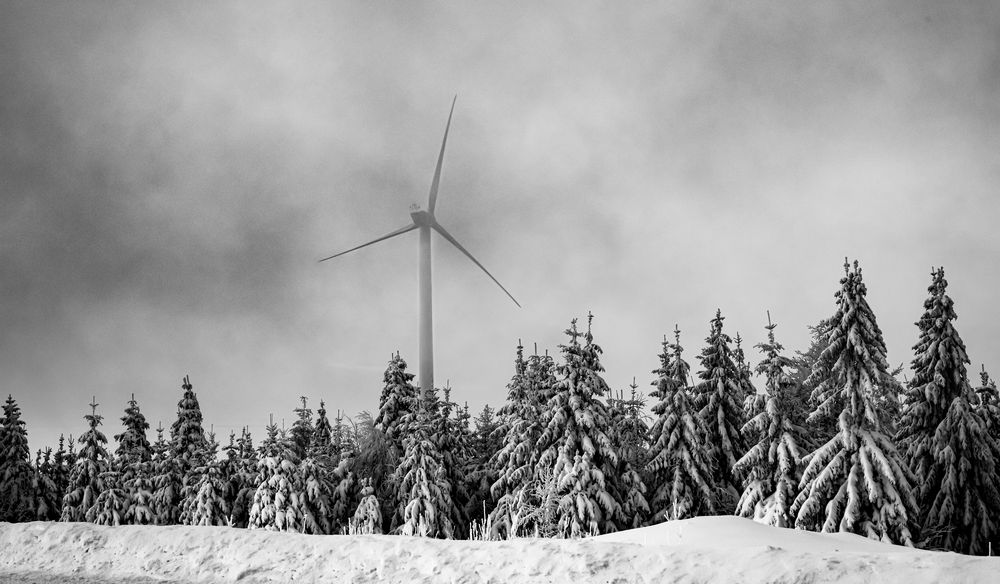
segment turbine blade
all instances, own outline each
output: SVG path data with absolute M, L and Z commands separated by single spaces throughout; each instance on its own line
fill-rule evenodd
M 319 260 L 321 262 L 338 257 L 362 248 L 413 230 L 419 227 L 415 224 L 410 224 L 410 225 L 403 227 L 383 236 L 368 242 L 344 251 Z
M 464 254 L 490 277 L 507 295 L 520 309 L 521 306 L 511 294 L 484 266 L 438 223 L 434 222 L 431 226 L 437 232 L 460 251 Z
M 442 166 L 444 153 L 453 112 L 457 96 L 456 94 L 453 100 L 446 127 L 432 183 L 430 190 L 428 209 L 433 216 L 435 209 Z

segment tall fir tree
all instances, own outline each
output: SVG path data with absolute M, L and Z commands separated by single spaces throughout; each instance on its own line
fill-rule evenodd
M 644 400 L 638 392 L 638 386 L 633 378 L 628 399 L 622 391 L 617 397 L 609 396 L 608 406 L 611 417 L 611 436 L 614 447 L 619 452 L 619 461 L 615 473 L 608 477 L 616 493 L 616 497 L 621 503 L 621 511 L 618 522 L 621 529 L 630 529 L 639 527 L 645 523 L 650 511 L 646 496 L 647 488 L 639 471 L 644 465 L 647 455 L 646 441 L 649 430 L 643 415 Z
M 273 422 L 273 415 L 267 428 L 267 438 L 262 442 L 260 459 L 258 463 L 258 486 L 255 492 L 249 515 L 249 528 L 276 531 L 303 532 L 303 518 L 301 512 L 303 494 L 300 489 L 297 478 L 297 461 L 289 440 L 280 440 L 278 426 Z
M 26 424 L 21 418 L 20 408 L 10 393 L 3 407 L 3 418 L 0 422 L 0 521 L 13 522 L 35 520 L 34 495 L 32 485 L 34 473 L 31 464 L 27 436 Z
M 149 462 L 152 457 L 152 450 L 146 434 L 149 425 L 140 409 L 133 393 L 121 419 L 124 428 L 123 432 L 114 436 L 118 444 L 115 454 L 122 465 L 127 465 L 133 462 Z
M 185 473 L 192 468 L 200 464 L 199 456 L 206 451 L 207 442 L 202 422 L 203 418 L 198 399 L 188 376 L 185 376 L 182 384 L 183 394 L 177 405 L 177 418 L 171 426 L 171 439 L 174 456 Z
M 502 441 L 501 447 L 491 455 L 489 465 L 495 478 L 490 488 L 493 500 L 497 501 L 490 515 L 495 537 L 522 535 L 521 528 L 531 530 L 532 526 L 521 524 L 518 518 L 524 515 L 523 510 L 519 509 L 519 503 L 525 500 L 525 490 L 535 477 L 535 470 L 540 453 L 537 443 L 543 429 L 543 391 L 547 396 L 551 391 L 546 387 L 550 374 L 545 362 L 536 353 L 528 360 L 524 360 L 523 347 L 519 340 L 514 363 L 514 373 L 507 387 L 508 391 L 507 401 L 499 411 L 500 424 L 494 432 Z
M 550 468 L 558 501 L 557 520 L 559 537 L 570 538 L 612 532 L 618 529 L 617 520 L 621 512 L 621 504 L 612 493 L 613 488 L 606 479 L 616 470 L 620 458 L 610 438 L 610 416 L 603 400 L 610 388 L 600 374 L 604 370 L 599 359 L 602 350 L 593 340 L 591 327 L 592 315 L 588 315 L 587 333 L 578 332 L 575 318 L 566 333 L 571 338 L 568 345 L 560 345 L 563 361 L 557 368 L 559 378 L 547 405 L 547 423 L 539 439 L 542 452 L 537 466 Z M 584 343 L 578 341 L 583 335 Z
M 89 428 L 78 440 L 83 446 L 76 459 L 74 467 L 70 474 L 69 485 L 63 500 L 61 516 L 61 521 L 78 522 L 87 520 L 87 514 L 96 503 L 103 488 L 103 476 L 109 469 L 109 457 L 105 446 L 107 439 L 98 429 L 103 417 L 96 414 L 97 405 L 96 396 L 90 405 L 92 413 L 84 416 L 88 423 Z
M 916 518 L 917 508 L 913 493 L 913 477 L 893 443 L 883 430 L 878 398 L 887 391 L 885 385 L 896 382 L 889 375 L 884 341 L 866 297 L 861 270 L 855 261 L 852 271 L 845 258 L 845 276 L 841 280 L 841 289 L 836 293 L 837 311 L 828 321 L 825 349 L 815 364 L 813 378 L 816 384 L 813 399 L 818 405 L 809 417 L 837 415 L 837 434 L 818 449 L 805 457 L 806 466 L 800 484 L 800 492 L 793 505 L 797 528 L 837 532 L 850 532 L 889 542 L 912 546 L 911 525 Z
M 434 441 L 440 454 L 444 478 L 450 488 L 450 505 L 448 511 L 453 529 L 453 537 L 459 539 L 467 539 L 470 520 L 468 506 L 470 498 L 467 485 L 473 457 L 473 437 L 470 430 L 468 416 L 463 415 L 461 410 L 451 399 L 451 388 L 449 383 L 443 388 L 444 396 L 436 405 L 432 427 Z
M 723 332 L 723 319 L 720 309 L 711 322 L 710 333 L 706 340 L 707 345 L 698 357 L 702 368 L 698 375 L 701 382 L 694 387 L 695 403 L 706 431 L 705 445 L 708 451 L 716 492 L 715 510 L 723 513 L 732 512 L 742 490 L 740 480 L 733 470 L 735 463 L 746 453 L 746 446 L 741 429 L 745 423 L 743 405 L 747 392 L 746 381 L 734 357 L 731 347 L 731 338 Z
M 157 429 L 157 440 L 152 447 L 153 455 L 152 463 L 153 495 L 151 506 L 155 525 L 172 525 L 178 522 L 180 514 L 179 502 L 183 485 L 184 474 L 182 465 L 176 456 L 172 444 L 164 439 L 164 429 L 161 424 Z
M 396 472 L 398 488 L 398 531 L 404 535 L 453 539 L 455 526 L 452 521 L 452 486 L 449 482 L 442 455 L 432 435 L 433 430 L 432 405 L 425 403 L 419 410 L 414 421 L 409 424 L 410 432 L 404 443 L 404 452 Z
M 467 508 L 471 522 L 482 522 L 493 510 L 495 506 L 490 493 L 490 486 L 499 478 L 490 462 L 491 457 L 503 447 L 502 436 L 500 430 L 501 424 L 494 409 L 486 403 L 474 421 L 475 427 L 472 436 L 472 457 L 470 461 L 468 477 L 469 503 Z M 469 418 L 469 408 L 466 402 L 463 417 Z
M 334 435 L 334 428 L 329 421 L 325 407 L 325 402 L 321 400 L 314 426 L 311 433 L 310 444 L 312 451 L 311 456 L 316 457 L 326 456 L 334 466 L 339 463 L 340 447 L 340 440 L 342 432 L 342 427 L 338 428 L 336 432 L 336 438 Z
M 185 525 L 206 526 L 230 526 L 231 511 L 225 497 L 227 486 L 222 470 L 222 465 L 217 459 L 218 445 L 211 431 L 204 452 L 195 457 L 201 464 L 191 472 L 183 490 L 180 517 L 180 523 Z
M 650 491 L 649 499 L 651 516 L 650 523 L 689 518 L 714 511 L 715 488 L 711 462 L 703 440 L 706 433 L 703 422 L 692 403 L 688 389 L 689 365 L 682 357 L 683 348 L 680 343 L 680 330 L 675 326 L 675 341 L 672 345 L 664 338 L 659 368 L 653 371 L 657 376 L 651 396 L 658 401 L 652 407 L 655 419 L 649 433 L 650 448 L 648 454 L 649 461 L 645 467 L 646 481 Z
M 736 515 L 755 519 L 764 523 L 780 527 L 794 527 L 794 519 L 791 508 L 797 494 L 803 456 L 800 447 L 805 430 L 801 425 L 805 417 L 804 404 L 800 398 L 800 388 L 789 371 L 794 361 L 782 354 L 783 346 L 776 341 L 774 333 L 777 324 L 772 324 L 768 313 L 768 342 L 756 345 L 765 357 L 755 370 L 766 377 L 766 390 L 763 409 L 747 422 L 743 428 L 744 434 L 757 437 L 757 441 L 735 465 L 737 472 L 744 477 L 744 488 L 736 510 Z
M 965 553 L 984 553 L 991 538 L 996 534 L 1000 515 L 1000 482 L 995 471 L 1000 454 L 997 443 L 989 434 L 987 421 L 970 405 L 976 397 L 968 379 L 966 366 L 969 362 L 964 344 L 953 323 L 957 318 L 952 299 L 948 296 L 943 267 L 933 271 L 923 314 L 917 324 L 920 334 L 912 364 L 913 375 L 905 400 L 898 438 L 905 449 L 908 462 L 918 484 L 917 501 L 921 511 L 921 532 L 927 546 Z
M 254 495 L 258 486 L 258 474 L 257 470 L 258 456 L 256 449 L 254 448 L 252 436 L 248 428 L 244 427 L 238 440 L 234 454 L 233 472 L 230 476 L 230 484 L 228 489 L 233 495 L 230 518 L 230 523 L 233 527 L 244 528 L 248 527 L 250 510 L 252 507 Z
M 379 403 L 379 412 L 374 421 L 376 429 L 384 435 L 397 459 L 401 455 L 403 448 L 403 443 L 408 433 L 406 425 L 416 412 L 419 402 L 417 390 L 412 383 L 414 375 L 406 371 L 407 365 L 397 352 L 390 361 L 384 375 L 384 384 Z
M 305 458 L 311 444 L 314 430 L 312 416 L 312 411 L 307 405 L 307 399 L 304 395 L 299 397 L 302 402 L 302 408 L 295 408 L 296 419 L 291 429 L 290 436 L 293 450 L 297 459 L 301 460 Z
M 61 512 L 62 495 L 55 481 L 56 472 L 52 450 L 49 446 L 44 452 L 39 450 L 36 455 L 35 463 L 33 467 L 32 484 L 34 519 L 40 521 L 49 521 L 58 520 Z
M 982 363 L 980 374 L 980 385 L 976 388 L 975 405 L 976 409 L 985 420 L 987 432 L 995 441 L 1000 442 L 1000 395 L 996 382 L 991 379 Z

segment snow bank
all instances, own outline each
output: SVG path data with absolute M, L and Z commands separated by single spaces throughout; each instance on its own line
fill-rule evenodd
M 36 523 L 0 525 L 0 581 L 17 581 L 20 574 L 34 582 L 58 581 L 119 582 L 181 581 L 186 582 L 492 582 L 496 583 L 677 582 L 745 582 L 828 583 L 895 582 L 910 584 L 991 582 L 1000 569 L 1000 560 L 911 550 L 847 535 L 825 535 L 773 528 L 735 517 L 706 517 L 577 541 L 524 539 L 505 542 L 470 542 L 431 540 L 398 536 L 312 536 L 211 527 L 102 527 L 89 524 Z

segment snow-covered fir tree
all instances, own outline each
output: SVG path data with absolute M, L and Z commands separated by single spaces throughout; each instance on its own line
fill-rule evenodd
M 566 333 L 570 338 L 569 344 L 560 345 L 563 359 L 557 370 L 559 376 L 547 405 L 547 423 L 539 438 L 541 452 L 537 466 L 551 468 L 558 501 L 558 536 L 569 538 L 616 531 L 621 506 L 606 478 L 615 472 L 620 459 L 610 437 L 610 417 L 603 399 L 610 389 L 600 374 L 604 369 L 599 359 L 602 350 L 593 340 L 591 327 L 592 315 L 588 315 L 587 333 L 578 333 L 575 318 Z M 579 343 L 579 336 L 584 336 L 584 344 Z
M 399 457 L 394 452 L 384 434 L 376 428 L 374 419 L 369 412 L 361 412 L 354 420 L 349 433 L 344 433 L 350 437 L 345 441 L 345 450 L 357 453 L 350 458 L 352 471 L 355 476 L 370 478 L 377 499 L 382 506 L 380 515 L 385 523 L 381 527 L 382 534 L 388 532 L 392 527 L 392 521 L 396 518 L 397 486 L 394 475 L 399 463 Z
M 716 492 L 715 509 L 720 512 L 732 512 L 742 489 L 740 478 L 733 473 L 733 466 L 747 451 L 741 429 L 745 423 L 743 405 L 747 393 L 746 380 L 733 356 L 730 337 L 723 332 L 723 319 L 719 309 L 715 316 L 711 323 L 710 333 L 706 340 L 707 345 L 698 357 L 702 368 L 698 375 L 701 382 L 694 387 L 695 402 L 706 431 L 705 445 L 708 451 Z
M 83 446 L 76 459 L 69 481 L 69 485 L 63 500 L 61 516 L 61 521 L 77 522 L 87 520 L 87 513 L 95 505 L 103 487 L 102 475 L 109 470 L 109 457 L 105 446 L 107 439 L 98 429 L 103 417 L 96 414 L 97 403 L 95 398 L 90 405 L 93 411 L 85 417 L 90 428 L 78 440 Z
M 0 521 L 12 522 L 36 520 L 32 485 L 34 473 L 30 461 L 30 453 L 27 440 L 26 423 L 20 419 L 21 411 L 11 394 L 3 405 L 3 418 L 0 422 Z
M 189 479 L 183 490 L 180 524 L 204 526 L 230 526 L 231 510 L 225 496 L 228 487 L 220 463 L 217 459 L 218 445 L 211 432 L 203 453 L 194 458 L 201 463 L 189 475 Z
M 362 497 L 357 477 L 353 470 L 353 459 L 351 451 L 345 450 L 339 462 L 329 474 L 332 489 L 329 499 L 329 525 L 330 533 L 346 533 L 349 529 L 349 524 L 352 514 L 356 509 Z
M 48 474 L 53 480 L 56 490 L 56 512 L 57 518 L 61 511 L 62 499 L 64 495 L 68 484 L 70 472 L 73 465 L 74 459 L 71 459 L 66 447 L 66 440 L 64 435 L 60 434 L 57 448 L 53 456 L 51 469 Z M 72 435 L 69 440 L 72 444 Z
M 200 465 L 199 455 L 205 452 L 207 444 L 202 422 L 203 418 L 198 400 L 188 376 L 185 376 L 182 384 L 183 394 L 177 405 L 177 418 L 171 426 L 171 439 L 173 454 L 185 474 L 192 467 Z
M 827 334 L 829 326 L 827 319 L 823 319 L 813 326 L 808 326 L 810 333 L 810 345 L 805 352 L 797 351 L 789 372 L 796 384 L 801 385 L 801 394 L 804 407 L 807 411 L 807 418 L 805 422 L 806 434 L 800 448 L 809 453 L 832 439 L 837 432 L 837 417 L 842 407 L 830 407 L 830 414 L 811 416 L 817 405 L 813 400 L 817 383 L 829 376 L 829 371 L 823 370 L 824 365 L 819 358 L 828 345 Z
M 502 446 L 491 455 L 489 465 L 495 478 L 491 488 L 492 497 L 496 504 L 490 515 L 491 523 L 495 531 L 493 537 L 505 537 L 520 535 L 515 517 L 524 516 L 518 502 L 524 501 L 527 495 L 525 488 L 534 478 L 535 470 L 540 453 L 536 443 L 543 429 L 541 393 L 542 388 L 535 387 L 532 381 L 541 382 L 546 376 L 546 372 L 541 371 L 545 366 L 536 353 L 530 361 L 524 361 L 523 348 L 519 342 L 514 363 L 514 374 L 508 386 L 508 396 L 505 404 L 499 411 L 500 423 L 495 433 L 502 436 Z M 524 528 L 531 529 L 531 526 L 522 524 Z
M 299 396 L 303 406 L 295 409 L 296 419 L 291 429 L 290 436 L 292 449 L 297 459 L 301 460 L 305 458 L 312 441 L 312 436 L 314 432 L 312 416 L 312 411 L 307 405 L 307 398 L 304 396 Z
M 980 374 L 980 385 L 976 388 L 975 405 L 976 409 L 984 419 L 988 433 L 995 441 L 1000 442 L 1000 395 L 996 382 L 991 379 L 982 363 Z
M 114 436 L 118 444 L 115 454 L 120 464 L 125 465 L 135 462 L 149 462 L 152 457 L 152 450 L 146 434 L 149 425 L 140 409 L 133 393 L 121 419 L 124 428 L 123 432 Z
M 325 402 L 321 400 L 320 405 L 317 411 L 317 417 L 311 432 L 310 443 L 313 458 L 322 456 L 328 458 L 333 465 L 339 464 L 340 442 L 342 434 L 342 426 L 336 430 L 336 438 L 334 435 L 334 429 L 327 416 L 327 411 L 325 408 Z
M 805 458 L 806 467 L 800 482 L 800 492 L 793 505 L 797 528 L 832 532 L 843 531 L 904 545 L 914 545 L 910 528 L 916 517 L 917 507 L 913 492 L 913 477 L 894 444 L 883 431 L 877 398 L 888 390 L 879 384 L 894 383 L 888 371 L 885 345 L 871 309 L 866 300 L 866 288 L 856 261 L 852 269 L 845 259 L 845 277 L 841 279 L 841 289 L 836 293 L 837 311 L 828 321 L 827 346 L 814 367 L 816 382 L 814 401 L 819 404 L 810 417 L 830 416 L 836 407 L 843 408 L 837 413 L 838 431 L 833 438 Z
M 164 440 L 164 430 L 161 424 L 157 429 L 157 440 L 152 447 L 153 456 L 152 463 L 153 497 L 151 501 L 151 508 L 156 525 L 172 525 L 178 522 L 180 514 L 179 504 L 184 476 L 183 468 L 178 458 L 174 456 L 172 444 Z
M 743 429 L 744 435 L 757 437 L 757 441 L 735 465 L 735 469 L 744 479 L 744 488 L 736 509 L 736 514 L 779 527 L 791 527 L 795 525 L 791 508 L 797 494 L 803 454 L 800 450 L 804 429 L 801 425 L 805 418 L 798 385 L 788 371 L 794 361 L 782 354 L 783 346 L 776 341 L 774 333 L 775 324 L 771 323 L 768 314 L 768 341 L 757 345 L 764 358 L 755 370 L 766 377 L 766 390 L 763 409 L 747 422 Z
M 122 484 L 127 496 L 127 506 L 124 517 L 124 523 L 138 525 L 156 524 L 157 518 L 155 511 L 154 496 L 156 489 L 153 474 L 155 462 L 152 458 L 149 462 L 131 462 L 122 472 Z
M 49 521 L 58 520 L 61 512 L 62 496 L 54 478 L 55 472 L 52 449 L 48 447 L 43 451 L 39 450 L 36 455 L 35 463 L 33 467 L 32 484 L 34 519 L 40 521 Z
M 397 502 L 398 532 L 404 535 L 444 538 L 454 538 L 452 486 L 449 482 L 442 455 L 432 433 L 434 429 L 434 404 L 425 401 L 408 427 L 410 432 L 404 442 L 404 452 L 397 469 L 395 482 L 398 486 Z
M 657 376 L 651 396 L 657 401 L 652 407 L 655 418 L 649 432 L 649 461 L 645 467 L 652 523 L 689 518 L 714 511 L 714 480 L 708 451 L 704 444 L 705 428 L 691 400 L 688 388 L 689 365 L 683 360 L 679 329 L 675 326 L 675 341 L 671 345 L 664 337 L 660 368 L 653 371 Z
M 742 348 L 742 337 L 738 331 L 734 339 L 733 357 L 739 376 L 739 382 L 743 390 L 743 403 L 745 404 L 756 395 L 756 390 L 752 382 L 752 367 Z
M 469 519 L 468 505 L 470 497 L 466 486 L 473 456 L 473 440 L 468 419 L 451 399 L 451 387 L 447 384 L 443 389 L 443 399 L 437 400 L 431 412 L 433 416 L 431 427 L 432 437 L 441 456 L 441 462 L 445 480 L 450 487 L 450 499 L 451 505 L 448 510 L 453 530 L 452 538 L 466 539 L 468 535 Z
M 964 344 L 953 324 L 957 317 L 952 299 L 947 294 L 943 267 L 933 271 L 923 315 L 917 323 L 920 334 L 912 364 L 913 376 L 905 399 L 898 437 L 918 484 L 917 501 L 921 511 L 921 531 L 925 546 L 972 554 L 984 553 L 991 538 L 996 534 L 1000 517 L 1000 480 L 995 471 L 1000 455 L 997 443 L 989 434 L 986 420 L 973 409 L 974 393 L 968 379 L 966 365 L 969 361 Z
M 362 535 L 381 534 L 383 521 L 380 509 L 380 504 L 377 498 L 370 478 L 363 478 L 361 485 L 361 500 L 350 520 L 348 533 Z
M 303 528 L 303 519 L 301 513 L 303 493 L 299 490 L 297 482 L 297 464 L 294 453 L 287 442 L 279 439 L 278 429 L 272 418 L 267 428 L 267 437 L 262 444 L 261 458 L 258 463 L 258 486 L 255 492 L 249 515 L 249 528 L 254 529 L 301 532 Z
M 384 375 L 384 384 L 379 403 L 379 411 L 374 421 L 376 429 L 383 434 L 398 458 L 403 449 L 403 443 L 409 431 L 406 427 L 408 421 L 416 411 L 419 400 L 417 399 L 418 393 L 412 382 L 414 375 L 406 371 L 407 365 L 397 351 L 390 361 Z
M 123 486 L 120 473 L 112 468 L 100 474 L 101 491 L 94 504 L 87 511 L 85 516 L 86 520 L 97 525 L 116 526 L 124 524 L 129 504 L 128 496 Z
M 234 527 L 244 528 L 248 527 L 250 510 L 252 506 L 254 495 L 258 486 L 258 474 L 257 470 L 258 456 L 253 444 L 252 435 L 245 426 L 237 440 L 234 454 L 233 469 L 230 475 L 227 491 L 232 493 L 230 524 Z
M 615 473 L 608 478 L 616 491 L 616 497 L 621 503 L 621 513 L 618 522 L 622 529 L 637 528 L 644 524 L 650 511 L 647 499 L 647 488 L 639 472 L 644 465 L 647 455 L 646 441 L 649 430 L 643 415 L 644 400 L 638 392 L 638 386 L 633 378 L 628 399 L 621 391 L 618 397 L 611 396 L 608 400 L 609 410 L 611 417 L 611 432 L 612 442 L 619 455 L 619 462 Z
M 334 533 L 331 521 L 331 505 L 335 488 L 334 478 L 328 465 L 330 460 L 324 453 L 318 457 L 308 456 L 299 463 L 296 474 L 297 489 L 301 494 L 298 501 L 299 505 L 298 513 L 301 518 L 303 532 L 311 534 L 327 534 Z M 311 454 L 317 450 L 310 449 Z
M 503 447 L 503 436 L 499 430 L 501 425 L 494 409 L 486 404 L 475 419 L 472 444 L 472 458 L 470 462 L 468 477 L 469 502 L 468 509 L 470 520 L 474 522 L 482 522 L 493 510 L 495 506 L 489 489 L 498 477 L 490 462 L 493 455 Z M 464 416 L 468 417 L 468 403 L 464 409 Z

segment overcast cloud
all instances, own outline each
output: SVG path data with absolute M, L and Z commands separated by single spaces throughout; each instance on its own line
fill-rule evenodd
M 451 97 L 459 94 L 442 180 L 437 217 L 521 302 L 520 311 L 474 266 L 440 239 L 435 240 L 436 378 L 475 409 L 504 402 L 517 338 L 555 352 L 571 319 L 592 312 L 611 387 L 649 386 L 662 335 L 678 324 L 693 366 L 716 308 L 722 308 L 728 333 L 742 332 L 747 348 L 762 340 L 768 309 L 788 350 L 806 348 L 809 325 L 832 313 L 844 256 L 859 259 L 893 364 L 909 362 L 932 266 L 944 265 L 975 372 L 982 363 L 1000 373 L 1000 327 L 995 300 L 1000 281 L 1000 8 L 992 2 L 647 3 L 250 3 L 2 2 L 0 13 L 0 376 L 23 409 L 34 448 L 53 443 L 60 432 L 81 434 L 90 397 L 96 395 L 110 437 L 132 391 L 152 424 L 172 422 L 183 376 L 190 373 L 208 422 L 221 436 L 247 423 L 259 435 L 270 411 L 290 424 L 299 394 L 354 413 L 377 407 L 383 368 L 396 349 L 417 368 L 416 233 L 320 265 L 315 260 L 407 224 L 410 203 L 424 203 Z

